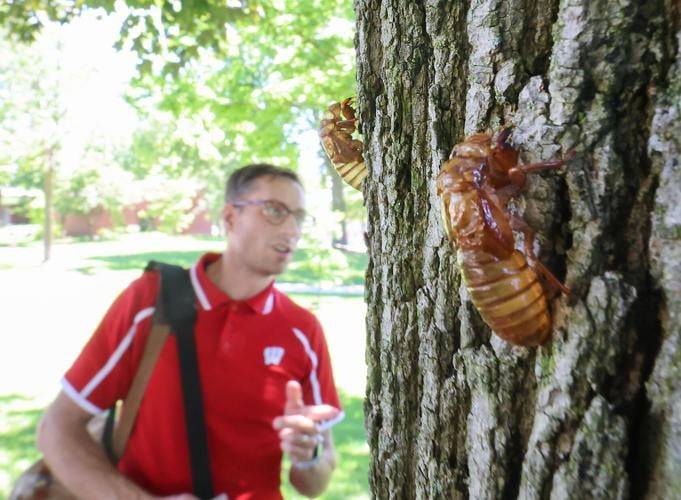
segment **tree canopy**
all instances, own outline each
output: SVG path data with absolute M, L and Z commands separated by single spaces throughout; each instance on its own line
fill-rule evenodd
M 354 93 L 355 81 L 353 38 L 354 30 L 351 3 L 340 0 L 271 0 L 252 2 L 225 2 L 221 0 L 168 1 L 128 0 L 124 2 L 111 0 L 18 0 L 0 4 L 0 23 L 14 39 L 24 43 L 36 40 L 47 26 L 56 22 L 66 24 L 87 13 L 122 19 L 115 47 L 134 53 L 138 62 L 126 97 L 140 117 L 140 125 L 132 134 L 131 144 L 115 154 L 116 162 L 139 178 L 162 174 L 173 179 L 190 178 L 204 181 L 209 196 L 215 198 L 228 171 L 245 163 L 267 161 L 295 168 L 298 155 L 297 137 L 302 130 L 316 127 L 323 112 L 330 102 Z M 92 175 L 83 171 L 81 178 Z M 71 187 L 83 182 L 72 182 Z
M 180 119 L 203 137 L 201 146 L 185 134 L 182 141 L 196 149 L 205 157 L 211 143 L 224 162 L 268 159 L 291 164 L 296 157 L 292 136 L 298 127 L 316 125 L 323 110 L 332 101 L 354 93 L 353 15 L 350 2 L 335 0 L 273 0 L 250 2 L 226 2 L 219 0 L 153 2 L 149 0 L 118 2 L 111 0 L 78 0 L 55 2 L 44 0 L 19 0 L 0 5 L 0 21 L 15 37 L 25 41 L 34 39 L 48 20 L 66 23 L 90 9 L 109 15 L 117 8 L 123 9 L 123 20 L 116 46 L 130 48 L 138 57 L 137 71 L 129 97 L 131 102 L 138 110 L 159 120 L 159 113 L 169 113 L 175 123 Z

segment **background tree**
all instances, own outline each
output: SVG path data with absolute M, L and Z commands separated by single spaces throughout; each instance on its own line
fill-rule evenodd
M 611 2 L 606 0 L 426 2 L 390 2 L 359 0 L 357 4 L 358 99 L 369 177 L 363 188 L 369 221 L 370 260 L 367 275 L 368 377 L 366 415 L 371 454 L 370 485 L 375 498 L 678 498 L 681 491 L 679 412 L 680 405 L 681 283 L 681 218 L 678 193 L 681 188 L 681 65 L 679 4 L 668 0 Z M 492 335 L 470 303 L 444 234 L 434 180 L 453 145 L 472 132 L 514 123 L 513 141 L 527 162 L 549 159 L 574 149 L 576 156 L 563 171 L 533 176 L 528 192 L 515 207 L 539 231 L 543 258 L 572 289 L 573 297 L 553 300 L 553 339 L 539 349 L 515 348 Z
M 115 158 L 113 152 L 108 150 L 101 142 L 93 142 L 86 146 L 81 157 L 75 164 L 71 165 L 70 173 L 64 173 L 55 193 L 55 208 L 57 213 L 64 217 L 71 214 L 78 214 L 85 218 L 88 229 L 88 235 L 91 239 L 96 236 L 94 218 L 106 212 L 114 218 L 121 213 L 123 207 L 140 201 L 142 197 L 137 193 L 143 186 L 136 186 L 132 174 L 122 168 Z M 111 222 L 122 225 L 124 220 L 115 220 Z
M 1 40 L 4 56 L 0 66 L 0 97 L 4 110 L 0 124 L 0 143 L 4 151 L 2 160 L 4 172 L 12 171 L 12 185 L 41 189 L 44 195 L 44 211 L 42 215 L 44 248 L 44 260 L 49 261 L 54 231 L 54 196 L 57 173 L 59 169 L 59 152 L 62 132 L 60 125 L 65 112 L 59 91 L 64 79 L 60 66 L 61 45 L 58 39 L 54 45 L 38 44 L 31 47 L 12 44 L 5 40 Z

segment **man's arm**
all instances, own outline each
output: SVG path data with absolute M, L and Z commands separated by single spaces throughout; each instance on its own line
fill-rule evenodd
M 334 419 L 339 413 L 338 409 L 328 405 L 303 405 L 301 385 L 296 381 L 288 381 L 286 388 L 286 402 L 283 416 L 277 417 L 273 422 L 273 427 L 279 431 L 280 443 L 281 448 L 290 458 L 292 465 L 289 475 L 289 480 L 299 493 L 309 497 L 315 497 L 321 494 L 326 488 L 336 464 L 335 452 L 331 435 L 329 430 L 320 433 L 317 422 Z M 321 453 L 318 457 L 314 457 L 314 451 L 321 442 L 323 446 Z
M 79 498 L 90 499 L 112 499 L 149 500 L 155 498 L 122 476 L 109 460 L 102 447 L 95 442 L 87 431 L 87 423 L 93 416 L 77 405 L 62 391 L 47 410 L 40 423 L 38 431 L 38 445 L 53 473 L 65 486 Z M 191 495 L 179 495 L 167 498 L 178 500 L 188 500 L 196 498 Z

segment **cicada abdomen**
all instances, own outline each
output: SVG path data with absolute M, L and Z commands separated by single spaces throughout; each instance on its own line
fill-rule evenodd
M 528 264 L 524 255 L 516 250 L 507 259 L 499 259 L 492 255 L 479 251 L 458 249 L 457 258 L 465 285 L 469 292 L 472 301 L 483 319 L 494 332 L 505 340 L 517 345 L 536 345 L 544 343 L 550 330 L 551 324 L 545 293 L 538 279 L 537 274 Z
M 320 124 L 319 133 L 322 145 L 334 168 L 345 182 L 359 190 L 362 181 L 367 175 L 367 171 L 363 157 L 363 143 L 359 140 L 352 137 L 357 130 L 357 119 L 354 104 L 356 98 L 352 97 L 333 104 L 329 107 Z
M 457 260 L 466 286 L 474 304 L 489 327 L 500 337 L 513 344 L 531 346 L 545 343 L 550 331 L 551 323 L 545 291 L 538 279 L 539 272 L 553 285 L 569 294 L 568 289 L 540 263 L 533 251 L 534 231 L 519 217 L 510 215 L 506 207 L 510 197 L 518 194 L 525 186 L 528 173 L 564 165 L 564 160 L 539 163 L 525 166 L 518 164 L 518 152 L 506 142 L 510 129 L 505 129 L 493 145 L 491 134 L 474 134 L 455 146 L 449 160 L 444 163 L 437 181 L 437 189 L 443 205 L 443 215 L 449 239 L 457 249 Z M 523 251 L 516 250 L 513 229 L 522 231 L 524 235 Z

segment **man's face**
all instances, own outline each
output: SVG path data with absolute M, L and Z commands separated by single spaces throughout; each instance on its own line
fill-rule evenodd
M 245 269 L 262 277 L 281 274 L 291 260 L 301 234 L 301 230 L 293 214 L 288 214 L 280 224 L 273 224 L 266 214 L 266 206 L 259 204 L 237 206 L 227 203 L 223 212 L 223 219 L 228 236 L 229 251 Z M 261 177 L 254 182 L 250 190 L 238 199 L 246 203 L 270 200 L 281 203 L 292 212 L 303 210 L 305 206 L 304 193 L 301 185 L 289 179 L 278 177 Z

